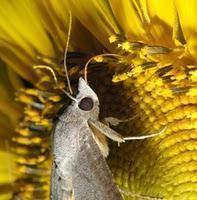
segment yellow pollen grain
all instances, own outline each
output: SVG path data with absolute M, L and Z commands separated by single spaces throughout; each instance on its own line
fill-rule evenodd
M 21 173 L 25 173 L 26 171 L 26 166 L 19 166 L 17 170 Z
M 23 103 L 27 104 L 31 104 L 33 102 L 33 98 L 29 96 L 24 94 L 21 94 L 17 96 L 17 100 L 18 100 Z
M 150 127 L 153 127 L 154 130 L 160 130 L 161 128 L 162 127 L 160 123 L 155 122 L 154 124 L 150 124 Z
M 163 113 L 167 113 L 165 112 L 173 110 L 177 107 L 175 106 L 177 105 L 173 104 L 173 101 L 163 101 L 162 105 L 160 109 Z M 169 115 L 169 116 L 174 114 L 172 113 L 174 112 L 168 113 Z
M 188 73 L 191 75 L 190 77 L 190 80 L 194 82 L 197 82 L 197 69 L 196 71 L 192 71 Z
M 25 158 L 20 157 L 16 159 L 18 160 L 17 161 L 22 164 L 26 162 Z
M 152 113 L 152 109 L 148 109 L 148 107 L 144 109 L 144 111 L 147 116 L 151 114 Z
M 143 71 L 141 66 L 136 66 L 132 69 L 132 73 L 134 77 L 138 77 L 142 72 Z
M 48 97 L 50 98 L 48 99 L 54 102 L 59 102 L 61 99 L 61 97 L 57 95 L 55 96 Z
M 197 119 L 197 112 L 194 113 L 192 112 L 186 115 L 188 119 L 189 118 L 192 119 Z
M 37 137 L 34 137 L 32 140 L 33 143 L 36 144 L 40 144 L 41 142 L 41 138 Z
M 156 120 L 156 116 L 152 114 L 150 115 L 149 116 L 149 120 L 150 122 L 154 122 Z M 159 123 L 159 122 L 158 121 L 158 123 Z
M 180 100 L 181 104 L 186 105 L 192 103 L 191 101 L 190 103 L 190 99 L 189 96 L 183 95 L 180 97 Z
M 182 105 L 180 101 L 180 97 L 178 96 L 174 96 L 172 100 L 171 98 L 170 104 L 171 102 L 174 106 L 175 107 L 181 106 Z
M 184 114 L 187 116 L 191 116 L 193 114 L 197 114 L 197 107 L 195 106 L 185 106 L 183 109 Z
M 29 107 L 27 108 L 26 106 L 25 110 L 25 114 L 29 115 L 31 117 L 39 117 L 40 115 L 40 113 L 36 110 Z
M 158 119 L 158 123 L 162 125 L 167 125 L 168 121 L 167 122 L 166 116 L 165 118 L 162 114 Z
M 25 92 L 27 94 L 35 96 L 38 96 L 38 91 L 34 89 L 26 89 Z
M 51 125 L 50 121 L 47 119 L 43 119 L 41 120 L 40 120 L 38 124 L 41 125 L 48 127 L 52 126 Z
M 125 73 L 122 74 L 114 75 L 112 79 L 112 80 L 114 83 L 126 80 L 127 78 L 128 80 L 128 75 Z
M 147 81 L 144 86 L 144 90 L 149 92 L 153 90 L 154 88 L 155 90 L 155 82 L 153 81 Z
M 45 160 L 46 158 L 46 157 L 42 155 L 38 157 L 38 162 L 41 162 Z
M 196 97 L 197 95 L 197 88 L 193 88 L 189 89 L 189 91 L 185 94 L 188 96 L 192 96 Z
M 104 57 L 102 56 L 95 56 L 94 59 L 96 62 L 100 63 L 104 61 Z
M 160 78 L 158 78 L 154 80 L 156 87 L 158 86 L 159 87 L 163 86 L 163 80 Z
M 19 138 L 14 138 L 15 141 L 17 141 L 22 144 L 29 145 L 33 143 L 34 144 L 40 144 L 41 140 L 42 139 L 38 137 L 30 138 L 32 139 L 21 137 L 17 137 Z
M 20 163 L 23 164 L 28 164 L 32 165 L 37 164 L 37 159 L 35 158 L 24 158 L 20 157 L 16 160 Z
M 110 43 L 112 43 L 116 42 L 118 38 L 117 37 L 116 35 L 111 35 L 108 39 Z
M 154 100 L 150 97 L 152 96 L 144 96 L 143 100 L 144 102 L 149 104 L 150 103 Z
M 140 75 L 138 76 L 136 81 L 140 84 L 144 84 L 146 82 L 146 78 L 143 76 Z
M 26 185 L 25 188 L 25 190 L 29 192 L 33 192 L 35 189 L 33 185 Z
M 165 101 L 164 98 L 160 96 L 161 97 L 157 97 L 156 101 L 157 105 L 161 106 L 164 102 Z
M 128 61 L 130 61 L 129 63 L 129 64 L 132 63 L 132 66 L 142 66 L 142 63 L 143 65 L 146 61 L 147 60 L 142 59 L 138 56 L 137 56 L 133 58 L 132 57 L 131 62 L 129 59 Z
M 28 128 L 24 128 L 24 129 L 21 128 L 15 131 L 19 132 L 22 136 L 28 136 L 30 134 L 30 130 Z
M 32 115 L 33 116 L 29 115 L 25 117 L 25 119 L 26 121 L 39 122 L 41 121 L 41 119 L 39 115 L 36 116 Z
M 28 153 L 28 150 L 24 148 L 17 147 L 16 149 L 15 147 L 15 151 L 20 154 L 24 154 Z
M 131 52 L 131 47 L 130 43 L 126 41 L 127 42 L 123 42 L 123 43 L 118 45 L 118 47 L 119 47 L 123 50 L 129 52 Z
M 184 71 L 177 71 L 173 73 L 174 75 L 172 78 L 172 80 L 177 79 L 175 80 L 179 81 L 183 80 L 187 78 L 187 76 Z
M 39 82 L 38 85 L 39 87 L 39 84 L 46 82 L 51 82 L 51 78 L 50 77 L 45 75 L 46 76 L 43 76 L 41 77 Z
M 177 107 L 179 108 L 175 108 L 173 111 L 173 116 L 174 120 L 178 120 L 184 118 L 185 117 L 185 113 L 182 111 L 185 110 L 181 107 Z
M 168 88 L 161 87 L 157 87 L 155 90 L 155 94 L 158 96 L 163 96 L 165 99 L 170 97 L 171 99 L 173 96 L 173 95 L 172 91 Z M 153 83 L 152 84 L 153 86 Z

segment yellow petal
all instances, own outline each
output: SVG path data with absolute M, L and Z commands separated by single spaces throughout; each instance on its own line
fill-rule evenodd
M 147 41 L 150 36 L 148 32 L 148 27 L 149 19 L 145 9 L 145 6 L 144 1 L 137 1 L 133 0 L 133 1 L 126 0 L 122 1 L 114 0 L 110 0 L 110 4 L 117 20 L 123 31 L 123 34 L 130 39 L 133 40 Z
M 197 55 L 197 20 L 196 15 L 197 5 L 197 1 L 195 0 L 186 1 L 182 0 L 177 0 L 179 1 L 175 1 L 175 3 L 177 10 L 179 14 L 181 26 L 182 26 L 184 35 L 187 42 L 187 46 L 188 50 L 192 55 L 195 59 Z
M 48 35 L 46 31 L 42 25 L 42 21 L 37 14 L 37 10 L 35 6 L 33 1 L 29 2 L 21 0 L 17 1 L 18 2 L 12 1 L 12 3 L 5 0 L 2 0 L 0 7 L 0 41 L 1 49 L 0 47 L 1 58 L 10 65 L 24 78 L 31 81 L 36 81 L 35 72 L 30 69 L 34 59 L 36 63 L 36 56 L 41 55 L 49 56 L 54 57 L 54 51 L 53 46 Z M 25 69 L 26 67 L 29 72 Z M 24 73 L 22 72 L 24 69 Z
M 38 11 L 39 17 L 43 19 L 43 25 L 50 34 L 53 39 L 54 43 L 54 46 L 61 52 L 59 53 L 63 53 L 65 49 L 65 44 L 68 36 L 67 35 L 69 23 L 69 13 L 71 9 L 70 9 L 67 1 L 64 1 L 60 3 L 60 1 L 56 0 L 52 1 L 38 1 L 36 4 L 37 7 L 39 12 Z M 73 12 L 71 12 L 72 19 L 71 30 L 70 41 L 69 46 L 69 50 L 81 51 L 90 52 L 97 52 L 97 49 L 101 49 L 100 48 L 99 44 L 95 42 L 95 38 L 88 32 L 75 16 Z
M 150 27 L 149 27 L 153 41 L 153 44 L 162 45 L 168 47 L 172 47 L 174 46 L 173 41 L 173 27 L 175 22 L 176 12 L 173 2 L 174 1 L 169 0 L 165 1 L 166 0 L 155 1 L 157 0 L 151 0 L 149 1 L 147 0 L 147 7 L 150 19 Z
M 114 18 L 113 14 L 107 1 L 102 0 L 100 1 L 88 0 L 90 1 L 70 0 L 72 1 L 68 1 L 69 7 L 70 7 L 72 12 L 87 29 L 94 35 L 97 40 L 101 42 L 103 46 L 110 49 L 110 45 L 108 42 L 108 38 L 112 35 L 120 32 L 117 24 Z

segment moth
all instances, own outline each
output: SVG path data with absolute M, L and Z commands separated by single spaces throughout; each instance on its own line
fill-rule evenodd
M 143 139 L 156 136 L 162 133 L 164 129 L 158 133 L 149 135 L 134 137 L 129 137 L 125 138 L 105 124 L 99 121 L 99 101 L 96 94 L 82 77 L 81 79 L 80 77 L 78 85 L 78 93 L 75 99 L 65 91 L 64 91 L 72 100 L 71 105 L 67 107 L 59 117 L 57 122 L 54 126 L 52 144 L 52 167 L 50 196 L 51 200 L 121 200 L 121 195 L 113 180 L 111 172 L 105 160 L 109 151 L 106 136 L 119 143 L 129 140 Z M 68 40 L 67 41 L 64 59 L 64 65 L 69 88 L 71 89 L 68 77 L 68 74 L 66 64 L 66 53 L 68 49 Z M 123 121 L 113 118 L 108 117 L 107 122 L 111 124 L 116 125 Z M 70 16 L 70 24 L 68 32 L 68 39 L 70 37 L 71 18 Z M 53 80 L 56 80 L 55 75 Z
M 104 157 L 107 153 L 105 146 L 108 147 L 103 134 L 99 134 L 99 130 L 106 132 L 111 130 L 108 126 L 99 122 L 99 101 L 96 94 L 81 77 L 78 86 L 78 93 L 70 105 L 60 116 L 54 128 L 53 137 L 53 146 L 52 144 L 53 159 L 51 179 L 51 200 L 69 200 L 73 199 L 78 200 L 120 200 L 121 196 L 116 186 L 113 181 L 113 178 Z M 122 142 L 124 138 L 112 130 L 113 139 L 118 142 Z M 93 133 L 97 130 L 97 136 Z

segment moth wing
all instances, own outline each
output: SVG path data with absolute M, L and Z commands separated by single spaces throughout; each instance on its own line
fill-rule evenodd
M 124 140 L 123 136 L 122 136 L 112 129 L 103 123 L 101 123 L 101 122 L 89 119 L 88 122 L 88 123 L 91 129 L 92 127 L 93 131 L 94 129 L 101 133 L 102 134 L 115 141 L 121 143 L 119 142 L 124 142 Z
M 115 184 L 110 170 L 103 156 L 102 155 L 100 150 L 93 138 L 89 129 L 87 128 L 80 131 L 79 140 L 79 147 L 78 152 L 76 158 L 74 162 L 72 173 L 72 183 L 74 190 L 74 194 L 75 200 L 121 200 L 121 196 Z
M 72 188 L 70 188 L 68 182 L 68 178 L 66 181 L 65 179 L 62 172 L 59 167 L 60 167 L 55 158 L 56 158 L 58 153 L 57 148 L 58 147 L 61 145 L 63 145 L 59 142 L 64 140 L 63 139 L 54 135 L 56 133 L 62 132 L 62 130 L 65 130 L 68 126 L 69 128 L 69 124 L 61 123 L 59 122 L 61 121 L 57 121 L 54 126 L 53 128 L 52 141 L 52 153 L 53 151 L 52 162 L 51 176 L 50 185 L 50 199 L 53 200 L 72 200 Z M 64 153 L 63 150 L 62 153 Z

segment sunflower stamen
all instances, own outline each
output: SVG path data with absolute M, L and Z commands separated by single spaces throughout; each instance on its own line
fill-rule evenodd
M 161 77 L 162 77 L 167 73 L 173 69 L 173 66 L 172 65 L 168 65 L 166 66 L 165 66 L 157 70 L 156 72 L 160 78 Z
M 141 65 L 141 66 L 143 70 L 144 70 L 156 67 L 158 63 L 156 62 L 147 62 Z
M 175 88 L 171 88 L 171 89 L 174 94 L 187 93 L 189 91 L 190 87 L 173 87 Z
M 146 46 L 146 48 L 145 46 L 143 50 L 145 53 L 146 54 L 152 55 L 157 54 L 167 54 L 171 52 L 172 50 L 168 48 L 160 46 Z

